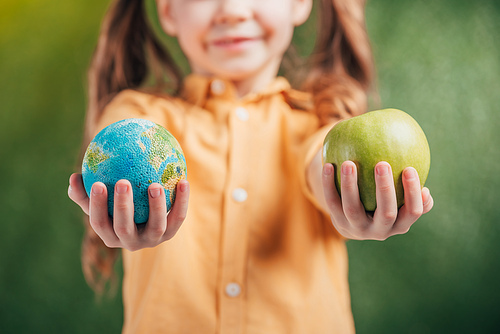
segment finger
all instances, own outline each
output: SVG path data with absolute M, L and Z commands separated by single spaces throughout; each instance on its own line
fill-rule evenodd
M 434 203 L 433 198 L 430 193 L 430 191 L 428 188 L 424 187 L 422 190 L 423 211 L 423 214 L 428 213 L 432 208 Z
M 150 185 L 148 189 L 149 201 L 149 218 L 144 232 L 142 236 L 145 239 L 150 242 L 151 245 L 156 245 L 165 233 L 167 225 L 167 209 L 166 205 L 165 192 L 163 187 L 159 183 L 155 183 Z
M 162 238 L 163 241 L 171 239 L 177 232 L 185 219 L 187 215 L 188 204 L 189 200 L 190 187 L 187 180 L 182 180 L 178 182 L 176 192 L 176 198 L 171 210 L 168 215 L 167 220 L 167 227 L 165 232 Z
M 417 171 L 412 167 L 408 167 L 403 172 L 402 179 L 404 191 L 405 204 L 401 207 L 399 216 L 397 221 L 394 225 L 394 231 L 400 234 L 408 232 L 411 226 L 423 213 L 423 196 Z
M 111 247 L 118 247 L 119 245 L 118 239 L 112 227 L 111 221 L 109 217 L 108 208 L 108 195 L 106 186 L 102 182 L 97 182 L 92 185 L 90 200 L 89 221 L 91 226 L 99 237 L 102 239 L 106 246 Z
M 348 238 L 352 237 L 348 231 L 349 224 L 344 214 L 340 197 L 336 188 L 335 181 L 335 170 L 333 164 L 328 163 L 323 166 L 322 181 L 323 185 L 323 189 L 328 210 L 331 216 L 332 222 L 339 233 Z
M 386 162 L 379 162 L 375 167 L 376 198 L 377 203 L 377 207 L 375 211 L 373 221 L 375 225 L 372 227 L 380 231 L 386 231 L 390 229 L 396 221 L 398 214 L 397 200 L 392 171 L 390 164 Z
M 351 225 L 362 229 L 367 227 L 367 218 L 365 210 L 360 200 L 357 179 L 357 169 L 355 164 L 351 161 L 345 161 L 341 167 L 341 200 L 344 214 Z
M 81 207 L 85 214 L 89 215 L 89 198 L 85 190 L 81 174 L 74 173 L 70 177 L 69 181 L 68 194 L 71 200 Z
M 132 187 L 129 181 L 125 180 L 119 180 L 115 185 L 113 223 L 114 230 L 117 236 L 126 248 L 130 250 L 134 250 L 135 245 L 137 242 L 137 228 L 134 221 L 134 208 Z

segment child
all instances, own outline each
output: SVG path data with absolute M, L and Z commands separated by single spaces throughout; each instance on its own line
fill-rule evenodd
M 90 72 L 90 97 L 86 128 L 86 144 L 103 127 L 125 118 L 141 117 L 163 125 L 178 139 L 185 153 L 189 181 L 179 181 L 177 199 L 170 213 L 166 214 L 164 194 L 159 184 L 150 185 L 150 219 L 144 227 L 136 227 L 133 221 L 132 189 L 128 181 L 120 180 L 115 187 L 114 220 L 108 218 L 106 188 L 100 182 L 93 185 L 90 199 L 86 196 L 79 173 L 71 175 L 69 195 L 90 217 L 83 245 L 83 268 L 89 283 L 98 289 L 111 276 L 116 254 L 113 249 L 122 248 L 124 271 L 123 293 L 125 314 L 123 333 L 353 333 L 354 326 L 350 305 L 345 238 L 382 240 L 392 235 L 405 233 L 418 218 L 432 208 L 432 198 L 427 188 L 421 189 L 414 168 L 404 170 L 405 204 L 398 213 L 390 166 L 383 161 L 376 166 L 378 207 L 373 216 L 366 214 L 360 202 L 356 182 L 356 166 L 350 161 L 342 165 L 342 197 L 340 201 L 333 182 L 333 165 L 321 165 L 320 151 L 325 134 L 338 120 L 365 112 L 367 95 L 373 80 L 372 58 L 364 24 L 364 0 L 326 0 L 318 2 L 319 24 L 317 44 L 300 92 L 292 89 L 286 79 L 277 75 L 284 54 L 290 44 L 294 28 L 307 20 L 313 0 L 156 0 L 159 20 L 166 34 L 176 36 L 193 72 L 184 79 L 168 54 L 154 37 L 146 21 L 143 0 L 116 0 L 105 20 Z M 159 88 L 164 77 L 177 88 L 173 94 L 143 88 L 151 70 L 157 78 Z

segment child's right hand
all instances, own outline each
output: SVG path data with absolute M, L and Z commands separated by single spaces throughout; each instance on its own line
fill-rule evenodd
M 154 247 L 163 242 L 172 238 L 176 233 L 185 219 L 187 212 L 189 193 L 189 182 L 182 179 L 177 185 L 177 195 L 171 211 L 167 214 L 164 188 L 159 184 L 151 184 L 148 189 L 150 210 L 149 219 L 144 228 L 138 228 L 134 221 L 134 208 L 131 183 L 126 180 L 119 180 L 115 186 L 114 209 L 113 220 L 108 216 L 108 199 L 107 188 L 103 183 L 97 182 L 93 185 L 90 197 L 88 197 L 84 187 L 81 174 L 71 174 L 68 194 L 71 200 L 78 204 L 89 217 L 91 227 L 109 248 L 123 248 L 133 251 L 145 248 Z

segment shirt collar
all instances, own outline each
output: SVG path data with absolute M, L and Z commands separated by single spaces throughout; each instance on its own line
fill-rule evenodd
M 237 94 L 235 86 L 232 82 L 214 77 L 210 77 L 196 74 L 190 74 L 184 80 L 181 92 L 181 97 L 192 104 L 203 107 L 208 99 L 215 98 L 244 102 L 254 102 L 272 95 L 283 94 L 288 103 L 299 106 L 307 106 L 311 100 L 310 94 L 294 90 L 286 78 L 282 77 L 277 77 L 263 90 L 255 93 L 251 93 L 239 98 Z M 300 109 L 309 109 L 305 108 L 300 107 Z

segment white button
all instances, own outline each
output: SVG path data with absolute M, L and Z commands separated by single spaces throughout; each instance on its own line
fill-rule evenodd
M 246 108 L 241 107 L 237 107 L 235 111 L 237 117 L 242 121 L 247 121 L 249 118 L 249 113 Z
M 237 297 L 239 296 L 241 292 L 241 288 L 239 284 L 235 283 L 228 283 L 230 284 L 226 285 L 225 291 L 228 296 L 231 297 Z
M 213 94 L 217 95 L 221 95 L 225 90 L 225 84 L 223 81 L 216 79 L 212 81 L 210 85 L 210 88 Z
M 232 194 L 233 199 L 237 202 L 243 202 L 247 200 L 248 195 L 246 190 L 242 188 L 235 188 Z

